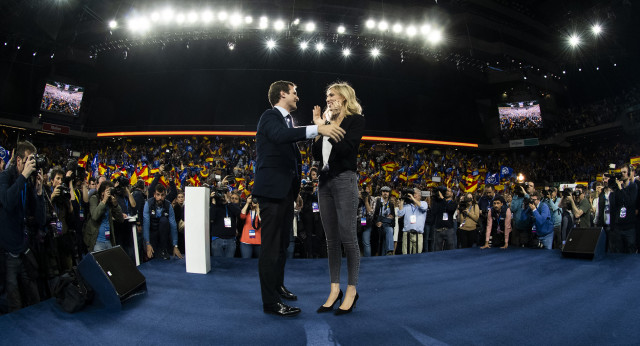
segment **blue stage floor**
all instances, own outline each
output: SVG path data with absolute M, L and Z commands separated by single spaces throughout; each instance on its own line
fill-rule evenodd
M 318 314 L 314 311 L 325 301 L 329 288 L 329 278 L 326 260 L 288 260 L 285 283 L 299 298 L 295 305 L 302 308 L 302 314 L 292 319 L 263 314 L 257 272 L 257 260 L 229 259 L 213 259 L 211 272 L 206 275 L 186 274 L 183 260 L 151 261 L 139 267 L 147 280 L 148 293 L 125 303 L 122 311 L 112 312 L 93 306 L 74 314 L 64 313 L 52 299 L 0 318 L 1 344 L 69 344 L 124 345 L 138 344 L 293 345 L 429 345 L 440 344 L 463 345 L 475 344 L 494 345 L 585 345 L 638 344 L 640 339 L 640 257 L 633 255 L 606 256 L 604 260 L 595 262 L 562 258 L 558 251 L 522 249 L 467 249 L 417 255 L 362 258 L 359 287 L 360 299 L 354 313 L 347 315 Z M 343 265 L 343 279 L 346 283 L 346 266 Z

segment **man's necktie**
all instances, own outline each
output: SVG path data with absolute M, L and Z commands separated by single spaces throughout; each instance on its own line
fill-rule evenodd
M 287 114 L 285 117 L 286 122 L 289 128 L 293 128 L 292 118 L 290 114 Z

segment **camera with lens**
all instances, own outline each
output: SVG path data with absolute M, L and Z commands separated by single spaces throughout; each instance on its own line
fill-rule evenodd
M 530 198 L 525 196 L 523 200 L 523 207 L 525 208 L 529 208 L 529 205 L 533 203 L 531 199 Z
M 413 203 L 413 201 L 411 197 L 414 193 L 415 192 L 413 188 L 405 188 L 402 190 L 401 199 L 405 202 L 403 203 L 409 204 Z
M 215 200 L 216 204 L 222 204 L 226 203 L 226 201 L 225 194 L 229 191 L 227 187 L 223 186 L 219 186 L 214 188 L 214 194 L 213 199 Z
M 550 198 L 551 194 L 551 190 L 548 190 L 544 189 L 541 191 L 543 198 Z
M 562 197 L 564 198 L 568 197 L 572 195 L 573 191 L 571 188 L 566 188 L 562 190 Z
M 66 185 L 63 184 L 56 187 L 56 189 L 59 189 L 59 193 L 60 192 L 58 196 L 54 198 L 54 201 L 65 201 L 70 199 L 71 197 L 71 193 L 70 188 Z
M 33 160 L 35 160 L 35 169 L 38 170 L 42 169 L 43 171 L 47 171 L 49 166 L 48 160 L 45 155 L 43 155 L 37 154 L 33 156 Z
M 126 188 L 129 184 L 129 179 L 124 176 L 119 176 L 114 182 L 114 184 L 117 183 L 117 185 L 112 192 L 112 195 L 116 195 L 121 197 L 125 195 L 125 192 Z

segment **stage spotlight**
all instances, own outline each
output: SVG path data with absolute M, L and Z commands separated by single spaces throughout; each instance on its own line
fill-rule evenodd
M 400 23 L 396 23 L 395 25 L 394 23 L 393 29 L 392 27 L 393 32 L 397 34 L 397 33 L 401 33 L 403 29 L 401 24 Z
M 578 68 L 578 71 L 581 72 L 583 70 L 580 68 Z
M 370 19 L 366 21 L 366 26 L 368 29 L 372 29 L 376 26 L 376 22 L 372 19 Z
M 293 21 L 293 25 L 299 25 L 300 21 L 300 20 L 301 19 L 297 18 Z
M 197 21 L 198 17 L 198 15 L 194 12 L 190 12 L 187 17 L 188 22 L 191 23 L 195 23 Z
M 371 50 L 371 54 L 374 58 L 379 56 L 380 54 L 380 50 L 378 48 L 374 48 Z
M 253 18 L 250 16 L 246 16 L 244 19 L 245 23 L 247 24 L 251 24 L 253 22 Z
M 322 42 L 318 42 L 320 43 L 317 43 L 315 47 L 318 52 L 322 52 L 323 51 L 325 47 L 323 43 Z
M 264 16 L 263 15 L 260 19 L 259 24 L 259 28 L 263 30 L 267 28 L 268 26 L 268 18 Z
M 420 30 L 423 35 L 428 35 L 431 30 L 431 26 L 429 24 L 425 24 L 421 26 Z
M 111 29 L 116 29 L 118 26 L 118 24 L 116 20 L 111 20 L 109 23 L 110 30 Z
M 341 34 L 345 33 L 345 29 L 346 30 L 344 26 L 342 25 L 341 25 L 337 28 L 337 32 L 340 34 Z
M 387 31 L 388 29 L 388 23 L 385 21 L 381 21 L 378 25 L 378 29 L 381 31 Z
M 410 38 L 414 37 L 417 33 L 417 30 L 415 26 L 409 26 L 408 28 L 407 26 L 406 32 L 409 38 Z
M 617 63 L 614 63 L 613 66 L 616 67 L 617 67 Z
M 55 53 L 52 53 L 50 56 L 51 59 L 53 59 L 55 55 Z
M 269 39 L 267 42 L 267 48 L 272 49 L 274 49 L 276 47 L 276 43 L 273 39 Z
M 599 71 L 599 67 L 596 67 L 596 70 Z M 35 53 L 34 54 L 35 56 Z
M 218 18 L 220 21 L 224 21 L 227 20 L 228 16 L 228 13 L 225 11 L 220 11 L 222 12 L 218 13 Z
M 37 54 L 37 52 L 33 52 L 32 56 L 33 54 L 34 58 Z
M 591 29 L 592 33 L 596 36 L 597 36 L 602 32 L 602 28 L 600 24 L 594 24 Z
M 237 27 L 241 25 L 242 23 L 242 18 L 240 14 L 236 13 L 234 13 L 229 17 L 229 21 L 232 27 Z
M 160 13 L 157 12 L 153 12 L 150 17 L 150 18 L 152 22 L 156 22 L 161 19 Z
M 563 75 L 566 74 L 566 70 L 563 70 L 562 73 Z
M 186 19 L 184 14 L 180 13 L 176 15 L 176 21 L 178 24 L 182 24 L 184 23 Z
M 284 29 L 285 24 L 284 21 L 280 20 L 277 20 L 274 24 L 274 28 L 276 31 L 280 31 Z
M 174 15 L 174 11 L 170 8 L 167 8 L 162 11 L 162 18 L 165 23 L 168 23 L 173 19 Z
M 233 42 L 228 42 L 228 46 L 229 50 L 234 50 L 235 48 L 235 43 Z
M 581 44 L 581 39 L 579 35 L 574 33 L 575 34 L 570 35 L 568 39 L 569 44 L 573 49 Z
M 208 10 L 204 12 L 203 11 L 202 17 L 202 21 L 205 23 L 210 23 L 213 19 L 214 17 L 212 12 Z
M 310 22 L 305 25 L 305 31 L 309 32 L 313 32 L 315 29 L 316 28 L 315 23 L 311 22 Z
M 301 50 L 306 50 L 308 47 L 308 42 L 304 41 L 300 43 L 300 46 Z
M 428 39 L 431 43 L 435 44 L 439 43 L 442 39 L 442 33 L 438 30 L 434 30 L 429 34 Z
M 350 49 L 346 48 L 342 51 L 343 56 L 348 57 L 351 53 Z
M 21 49 L 21 45 L 17 45 L 17 50 L 20 50 Z

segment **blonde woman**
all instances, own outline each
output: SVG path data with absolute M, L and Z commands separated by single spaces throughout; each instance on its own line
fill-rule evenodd
M 365 121 L 353 88 L 346 83 L 339 82 L 328 86 L 326 93 L 326 109 L 323 115 L 319 106 L 314 106 L 313 117 L 315 125 L 334 124 L 345 130 L 344 140 L 337 142 L 326 136 L 317 136 L 312 147 L 314 160 L 320 161 L 320 173 L 318 191 L 321 218 L 325 230 L 331 283 L 329 296 L 326 301 L 317 311 L 319 313 L 332 311 L 336 302 L 341 299 L 341 304 L 335 312 L 336 316 L 352 312 L 359 296 L 356 290 L 359 269 L 360 255 L 357 236 L 358 177 L 356 172 L 358 148 L 365 129 Z M 348 285 L 344 295 L 340 288 L 341 246 L 343 246 L 347 257 Z

